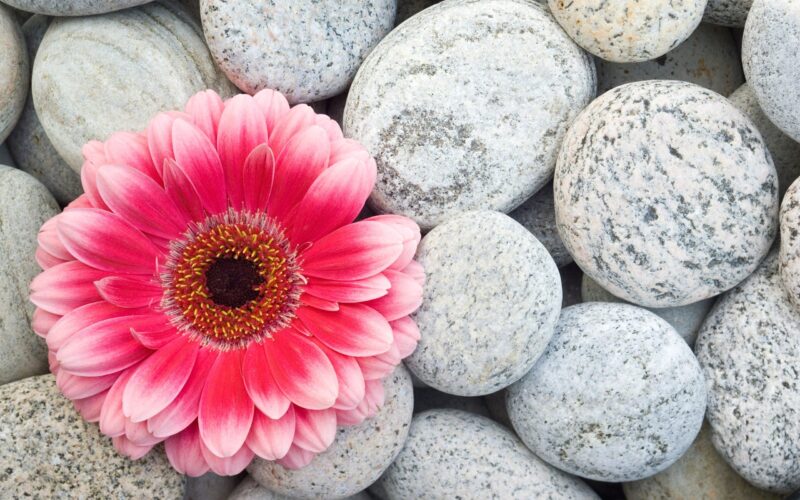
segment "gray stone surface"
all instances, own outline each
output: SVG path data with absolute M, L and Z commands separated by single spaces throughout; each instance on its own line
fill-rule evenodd
M 201 0 L 200 5 L 202 23 L 208 45 L 217 62 L 232 82 L 244 91 L 252 94 L 264 88 L 272 88 L 283 92 L 291 103 L 318 101 L 338 94 L 345 90 L 368 53 L 393 27 L 397 0 L 288 0 Z
M 780 222 L 781 237 L 779 244 L 779 263 L 780 277 L 783 287 L 791 301 L 800 309 L 800 180 L 791 185 L 786 194 L 781 205 Z
M 548 183 L 538 191 L 534 195 L 513 211 L 508 214 L 532 233 L 544 245 L 548 252 L 559 267 L 564 266 L 572 262 L 572 257 L 564 246 L 558 233 L 556 224 L 552 183 Z
M 109 439 L 101 434 L 96 424 L 85 422 L 69 401 L 59 393 L 53 376 L 48 374 L 0 386 L 0 490 L 5 498 L 103 498 L 157 498 L 165 500 L 182 499 L 185 478 L 172 468 L 160 446 L 150 452 L 143 458 L 134 461 L 117 453 Z
M 701 301 L 733 287 L 752 272 L 766 254 L 777 232 L 778 184 L 775 168 L 761 136 L 751 121 L 725 98 L 691 83 L 672 81 L 647 81 L 623 85 L 602 95 L 583 111 L 570 128 L 560 151 L 554 180 L 557 224 L 564 244 L 585 273 L 611 293 L 630 302 L 649 307 L 674 307 Z
M 567 33 L 581 46 L 594 55 L 613 62 L 638 62 L 657 58 L 672 50 L 689 37 L 701 21 L 707 0 L 638 0 L 633 7 L 628 0 L 607 0 L 600 2 L 593 0 L 575 0 L 568 2 L 561 0 L 547 0 L 551 12 Z
M 23 11 L 53 16 L 81 16 L 99 14 L 115 11 L 147 3 L 153 0 L 3 0 L 3 2 Z
M 456 396 L 438 391 L 431 388 L 418 388 L 414 390 L 414 414 L 421 413 L 433 409 L 456 409 L 488 417 L 491 416 L 488 408 L 483 398 L 477 397 L 468 397 Z
M 562 298 L 557 266 L 538 240 L 510 217 L 497 212 L 481 211 L 461 214 L 436 227 L 424 237 L 418 249 L 416 259 L 426 270 L 426 279 L 422 306 L 413 314 L 421 333 L 421 338 L 415 351 L 404 361 L 410 370 L 429 386 L 447 393 L 464 396 L 478 396 L 495 392 L 518 380 L 532 367 L 547 345 L 558 317 Z
M 503 499 L 510 498 L 533 499 L 545 498 L 594 500 L 599 498 L 583 482 L 545 464 L 527 449 L 513 433 L 488 418 L 456 410 L 433 410 L 414 416 L 406 446 L 378 483 L 389 500 L 417 498 L 462 498 L 479 499 L 492 498 Z
M 755 94 L 762 109 L 772 122 L 788 135 L 796 140 L 800 141 L 800 85 L 797 84 L 800 79 L 800 2 L 796 0 L 754 0 L 746 22 L 742 45 L 742 58 L 744 70 L 748 82 Z
M 704 372 L 709 392 L 707 417 L 712 428 L 712 439 L 715 447 L 736 472 L 756 487 L 786 494 L 800 487 L 800 376 L 797 371 L 800 364 L 800 314 L 790 301 L 781 283 L 776 252 L 772 253 L 755 273 L 720 299 L 704 324 L 697 339 L 695 351 Z
M 241 475 L 233 476 L 220 476 L 212 472 L 208 472 L 198 477 L 187 477 L 183 500 L 226 500 L 242 481 Z
M 262 486 L 250 476 L 247 476 L 238 486 L 228 498 L 228 500 L 292 500 L 293 497 L 288 497 L 272 491 Z M 347 497 L 343 500 L 371 500 L 372 497 L 367 492 L 360 492 Z
M 33 69 L 32 86 L 34 104 L 41 123 L 54 147 L 71 167 L 77 171 L 82 164 L 81 147 L 90 139 L 104 140 L 113 132 L 122 130 L 141 131 L 158 111 L 182 108 L 193 93 L 210 88 L 229 96 L 234 88 L 216 68 L 203 40 L 200 27 L 180 5 L 170 2 L 154 2 L 143 6 L 100 16 L 73 18 L 60 18 L 53 21 L 40 46 Z
M 345 134 L 360 141 L 375 157 L 378 167 L 378 180 L 370 200 L 375 210 L 409 216 L 428 230 L 448 217 L 467 210 L 486 209 L 510 212 L 547 183 L 552 174 L 557 148 L 570 121 L 595 95 L 595 75 L 593 61 L 574 44 L 539 4 L 522 0 L 449 0 L 433 6 L 397 28 L 376 47 L 359 70 L 349 92 L 344 119 Z
M 413 410 L 413 390 L 409 374 L 401 364 L 384 382 L 385 402 L 377 415 L 356 426 L 339 428 L 336 439 L 329 449 L 318 455 L 303 469 L 289 470 L 274 462 L 257 459 L 248 467 L 248 471 L 260 484 L 277 493 L 299 498 L 341 498 L 356 494 L 377 480 L 396 457 L 406 440 Z
M 598 80 L 598 95 L 626 83 L 654 79 L 678 80 L 691 82 L 712 90 L 727 97 L 745 81 L 737 46 L 731 30 L 723 27 L 701 23 L 691 36 L 671 51 L 656 59 L 635 63 L 614 63 L 600 59 L 596 60 Z
M 30 68 L 24 40 L 20 27 L 12 10 L 6 6 L 0 3 L 0 143 L 4 142 L 21 115 L 30 84 Z
M 754 0 L 708 0 L 703 20 L 706 22 L 724 26 L 740 28 L 744 26 L 748 13 Z
M 667 322 L 646 310 L 626 304 L 589 303 L 576 305 L 563 310 L 552 341 L 533 369 L 521 380 L 508 389 L 507 404 L 509 415 L 517 434 L 536 455 L 562 470 L 591 479 L 613 482 L 638 480 L 656 473 L 670 466 L 688 449 L 700 429 L 706 404 L 706 391 L 700 368 L 691 350 Z
M 0 265 L 0 385 L 34 375 L 46 373 L 48 369 L 46 350 L 43 342 L 32 330 L 30 326 L 34 307 L 28 299 L 30 281 L 41 271 L 34 258 L 37 242 L 36 238 L 41 225 L 59 212 L 57 203 L 42 185 L 27 174 L 10 167 L 0 166 Z
M 14 157 L 17 167 L 31 175 L 44 184 L 61 205 L 66 205 L 83 193 L 79 174 L 64 161 L 53 146 L 42 127 L 35 110 L 32 96 L 28 95 L 22 114 L 16 126 L 8 137 L 7 144 Z M 34 15 L 26 21 L 22 28 L 30 59 L 33 62 L 39 45 L 50 23 L 50 18 L 40 15 Z

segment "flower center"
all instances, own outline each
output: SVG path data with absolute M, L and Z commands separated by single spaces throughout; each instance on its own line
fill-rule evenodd
M 304 281 L 297 262 L 297 253 L 285 236 L 280 226 L 263 214 L 240 213 L 231 211 L 223 215 L 209 217 L 203 223 L 192 225 L 181 239 L 172 242 L 169 257 L 162 277 L 165 293 L 162 305 L 176 327 L 198 341 L 224 349 L 244 347 L 252 341 L 259 341 L 290 324 L 299 305 L 300 287 Z

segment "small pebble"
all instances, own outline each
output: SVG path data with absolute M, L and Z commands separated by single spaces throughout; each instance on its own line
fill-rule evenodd
M 4 142 L 22 113 L 30 83 L 30 66 L 21 29 L 12 10 L 0 2 L 0 143 Z
M 753 0 L 708 0 L 704 16 L 703 21 L 710 23 L 724 26 L 740 28 L 745 26 L 745 22 Z
M 100 14 L 115 11 L 147 3 L 153 0 L 3 0 L 3 2 L 23 11 L 52 16 L 82 16 Z
M 543 244 L 559 268 L 572 263 L 572 258 L 562 242 L 558 232 L 555 217 L 553 187 L 552 183 L 548 183 L 525 202 L 508 215 L 527 229 Z

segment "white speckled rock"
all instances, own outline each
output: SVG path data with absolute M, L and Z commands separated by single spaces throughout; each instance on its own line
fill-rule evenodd
M 547 0 L 551 12 L 564 29 L 578 44 L 591 53 L 606 60 L 623 63 L 644 61 L 660 57 L 676 47 L 690 36 L 701 21 L 707 0 L 639 0 L 633 5 L 627 0 Z
M 729 95 L 744 82 L 744 75 L 736 42 L 730 29 L 703 23 L 693 32 L 691 36 L 674 49 L 657 59 L 635 63 L 615 63 L 597 59 L 598 93 L 602 94 L 608 90 L 626 83 L 654 79 L 671 79 L 691 82 L 712 90 L 724 96 Z
M 201 0 L 200 5 L 203 28 L 208 45 L 217 62 L 232 82 L 244 91 L 252 94 L 264 88 L 273 88 L 283 92 L 291 103 L 317 101 L 331 97 L 345 90 L 368 53 L 393 27 L 396 10 L 396 0 L 257 0 Z
M 706 392 L 700 368 L 690 349 L 670 325 L 656 315 L 635 306 L 595 302 L 576 305 L 563 310 L 552 341 L 534 368 L 522 379 L 508 390 L 507 401 L 509 416 L 518 435 L 536 455 L 558 468 L 583 477 L 609 482 L 632 481 L 652 475 L 670 466 L 688 449 L 700 429 L 706 404 Z
M 744 70 L 748 82 L 755 94 L 762 109 L 774 124 L 795 140 L 800 141 L 800 57 L 800 0 L 755 0 L 747 18 L 742 43 L 742 58 Z
M 556 218 L 561 239 L 583 271 L 611 293 L 630 302 L 649 307 L 672 307 L 698 302 L 733 287 L 751 273 L 767 253 L 777 231 L 778 189 L 777 174 L 762 138 L 753 123 L 722 96 L 690 83 L 671 81 L 646 81 L 619 86 L 595 100 L 573 123 L 562 146 L 555 175 Z
M 704 16 L 703 21 L 719 25 L 739 28 L 744 27 L 753 0 L 708 0 Z
M 111 133 L 121 130 L 141 131 L 156 112 L 183 107 L 188 98 L 198 91 L 211 88 L 227 96 L 233 92 L 232 86 L 216 68 L 204 44 L 199 26 L 180 5 L 169 2 L 155 2 L 139 7 L 105 15 L 79 18 L 61 18 L 53 21 L 39 48 L 33 70 L 32 85 L 34 104 L 41 123 L 54 147 L 72 168 L 78 171 L 82 163 L 81 147 L 90 139 L 105 140 Z
M 719 455 L 713 446 L 709 426 L 704 424 L 694 443 L 680 459 L 667 469 L 651 477 L 639 481 L 623 484 L 626 500 L 653 500 L 657 499 L 694 500 L 780 500 L 780 496 L 754 488 L 732 470 Z
M 250 476 L 247 476 L 239 485 L 228 498 L 228 500 L 292 500 L 293 497 L 288 497 L 272 491 L 262 486 Z M 371 500 L 372 498 L 367 492 L 360 492 L 346 498 L 342 500 Z
M 55 149 L 43 129 L 36 113 L 31 95 L 28 95 L 22 115 L 8 138 L 7 143 L 15 159 L 17 166 L 43 183 L 61 205 L 66 205 L 83 193 L 79 174 L 64 161 Z M 22 26 L 30 59 L 34 60 L 37 50 L 50 22 L 50 18 L 40 15 L 34 15 Z
M 407 367 L 426 384 L 441 391 L 462 396 L 485 395 L 506 387 L 520 378 L 532 367 L 547 345 L 558 317 L 562 298 L 558 270 L 550 255 L 536 238 L 511 218 L 501 213 L 484 211 L 465 213 L 447 220 L 424 237 L 417 251 L 417 260 L 426 270 L 426 280 L 422 304 L 414 316 L 422 335 L 417 348 L 405 361 Z
M 696 355 L 703 369 L 709 391 L 707 416 L 712 428 L 712 439 L 715 447 L 736 472 L 757 487 L 781 493 L 788 493 L 800 486 L 800 376 L 800 312 L 793 306 L 781 284 L 776 253 L 772 253 L 754 274 L 719 300 L 701 329 L 695 348 Z
M 414 417 L 408 439 L 403 450 L 379 482 L 389 500 L 401 500 L 413 498 L 453 498 L 476 499 L 497 498 L 594 500 L 598 498 L 586 484 L 544 463 L 529 451 L 513 433 L 488 418 L 456 410 L 431 410 Z
M 52 16 L 81 16 L 99 14 L 115 11 L 148 3 L 153 0 L 3 0 L 3 2 L 23 11 Z
M 154 498 L 169 500 L 181 499 L 184 489 L 184 477 L 172 469 L 163 451 L 157 448 L 141 459 L 134 461 L 117 453 L 109 439 L 101 434 L 96 424 L 86 422 L 76 411 L 71 403 L 59 393 L 53 376 L 48 374 L 0 386 L 0 490 L 5 498 L 135 499 Z
M 648 308 L 649 311 L 657 315 L 669 323 L 686 342 L 690 347 L 694 344 L 699 330 L 704 320 L 714 303 L 716 299 L 710 298 L 695 303 L 677 307 L 659 308 Z M 604 289 L 587 275 L 583 274 L 581 290 L 582 302 L 626 302 Z
M 198 477 L 187 477 L 185 490 L 183 500 L 227 500 L 242 480 L 241 476 L 220 476 L 212 472 L 208 472 Z
M 19 25 L 12 10 L 0 2 L 0 144 L 4 141 L 11 131 L 22 113 L 30 82 L 30 67 L 22 33 Z
M 780 246 L 779 260 L 780 276 L 783 286 L 787 293 L 789 298 L 800 311 L 800 179 L 791 185 L 786 194 L 781 205 L 780 224 L 781 237 L 779 242 Z
M 28 299 L 30 281 L 41 271 L 33 256 L 37 245 L 36 236 L 41 225 L 59 212 L 57 203 L 43 186 L 29 175 L 11 167 L 0 166 L 0 255 L 0 342 L 0 385 L 34 375 L 46 373 L 48 369 L 46 350 L 41 339 L 34 334 L 30 326 L 34 308 Z
M 356 426 L 340 428 L 335 441 L 328 450 L 316 456 L 307 467 L 291 471 L 274 462 L 257 459 L 248 467 L 248 471 L 260 484 L 277 493 L 299 498 L 341 498 L 356 494 L 377 480 L 399 453 L 407 436 L 413 409 L 413 389 L 408 371 L 401 365 L 384 381 L 385 403 L 376 416 Z
M 529 199 L 508 215 L 528 229 L 544 246 L 559 268 L 572 262 L 572 257 L 564 246 L 558 233 L 555 217 L 555 213 L 552 183 L 548 183 Z
M 370 201 L 377 211 L 404 214 L 416 220 L 423 228 L 430 229 L 448 217 L 468 210 L 487 209 L 510 212 L 547 183 L 552 174 L 557 148 L 570 121 L 595 95 L 594 63 L 564 33 L 539 4 L 525 0 L 446 0 L 411 18 L 382 41 L 362 65 L 349 91 L 344 120 L 345 135 L 361 141 L 378 161 L 378 179 Z

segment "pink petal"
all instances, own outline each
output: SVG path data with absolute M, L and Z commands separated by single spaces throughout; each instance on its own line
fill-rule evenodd
M 91 207 L 105 210 L 108 209 L 99 193 L 96 182 L 96 179 L 100 166 L 89 162 L 84 162 L 80 172 L 82 186 L 84 190 L 84 194 L 91 204 Z
M 195 221 L 200 221 L 204 219 L 205 215 L 201 201 L 194 187 L 184 171 L 179 167 L 175 161 L 171 159 L 167 159 L 164 163 L 163 168 L 165 191 L 183 215 L 185 219 Z
M 131 311 L 117 307 L 103 301 L 100 301 L 82 306 L 70 311 L 54 324 L 48 333 L 46 341 L 49 349 L 56 351 L 75 333 L 89 326 L 113 317 L 124 316 L 130 315 Z
M 386 295 L 391 284 L 389 280 L 382 274 L 376 274 L 376 275 L 356 281 L 340 281 L 328 280 L 317 278 L 309 278 L 307 284 L 304 289 L 305 293 L 330 301 L 346 303 L 357 303 L 375 299 Z
M 65 247 L 58 236 L 57 226 L 60 215 L 57 215 L 44 223 L 41 228 L 37 236 L 37 241 L 40 247 L 56 258 L 65 261 L 75 259 Z
M 417 310 L 422 303 L 422 287 L 411 277 L 401 272 L 388 269 L 382 273 L 391 281 L 391 287 L 387 295 L 366 303 L 383 315 L 387 320 L 392 321 L 408 315 Z
M 270 418 L 259 411 L 255 412 L 253 423 L 246 442 L 248 448 L 254 451 L 256 455 L 266 460 L 275 460 L 284 457 L 289 451 L 295 436 L 295 409 L 291 406 L 286 413 L 279 419 Z
M 402 271 L 405 274 L 412 277 L 420 286 L 424 286 L 425 282 L 425 274 L 422 265 L 415 261 L 411 261 Z
M 325 131 L 317 126 L 312 126 L 303 130 L 291 138 L 276 159 L 276 174 L 269 206 L 269 214 L 281 220 L 301 200 L 318 176 L 327 168 L 330 151 L 330 145 Z M 273 153 L 279 150 L 271 143 Z
M 316 114 L 310 106 L 304 104 L 300 104 L 292 108 L 282 116 L 270 130 L 269 144 L 275 154 L 279 157 L 291 138 L 312 125 L 316 120 Z
M 358 362 L 354 358 L 337 353 L 320 342 L 319 346 L 330 360 L 335 370 L 339 386 L 338 397 L 333 407 L 336 409 L 351 409 L 356 407 L 360 403 L 364 396 L 365 392 L 365 380 Z
M 125 436 L 133 443 L 139 446 L 151 446 L 163 441 L 163 438 L 157 438 L 148 431 L 146 422 L 134 422 L 127 418 L 125 420 Z
M 95 140 L 89 140 L 81 149 L 82 154 L 86 161 L 90 162 L 96 165 L 99 165 L 108 163 L 105 153 L 105 146 L 103 142 Z
M 205 135 L 198 129 L 185 120 L 179 119 L 174 122 L 172 131 L 173 145 L 175 160 L 192 185 L 206 211 L 210 214 L 215 214 L 223 212 L 227 209 L 225 174 L 218 154 L 213 145 Z
M 124 308 L 132 308 L 151 307 L 160 303 L 162 295 L 162 289 L 160 284 L 154 282 L 152 278 L 134 275 L 125 275 L 121 276 L 108 276 L 99 280 L 94 283 L 100 296 L 109 303 Z
M 256 147 L 246 159 L 243 169 L 243 183 L 242 187 L 243 197 L 246 209 L 252 212 L 265 212 L 268 205 L 272 188 L 275 170 L 275 161 L 271 150 L 268 145 L 263 144 Z
M 216 142 L 219 121 L 224 108 L 224 104 L 220 96 L 212 90 L 206 90 L 197 93 L 189 99 L 186 105 L 186 112 L 192 119 L 192 123 L 207 136 L 212 143 Z
M 371 157 L 365 148 L 357 141 L 345 138 L 331 142 L 331 150 L 330 163 L 333 164 L 349 159 L 356 159 L 365 162 L 369 161 Z
M 371 217 L 364 220 L 380 222 L 389 225 L 394 229 L 402 236 L 404 250 L 395 262 L 388 268 L 394 270 L 401 270 L 407 266 L 412 261 L 421 238 L 421 234 L 419 226 L 412 220 L 406 217 L 386 214 Z
M 165 450 L 171 465 L 180 473 L 186 474 L 191 477 L 198 477 L 208 472 L 209 467 L 202 453 L 202 446 L 198 426 L 194 423 L 181 432 L 168 438 L 165 443 Z
M 90 303 L 100 301 L 101 298 L 93 282 L 107 276 L 106 272 L 89 267 L 80 262 L 72 260 L 50 268 L 37 275 L 32 281 L 30 299 L 35 305 L 51 313 L 63 315 L 68 313 L 74 309 Z
M 164 347 L 177 337 L 181 335 L 171 323 L 167 316 L 161 316 L 159 319 L 153 317 L 153 321 L 151 321 L 146 324 L 138 324 L 131 328 L 131 335 L 146 348 L 154 350 L 160 349 Z
M 289 408 L 291 403 L 278 386 L 270 370 L 263 345 L 254 343 L 247 348 L 242 367 L 242 372 L 246 389 L 248 394 L 258 409 L 271 419 L 277 419 L 283 416 Z
M 172 130 L 175 116 L 167 113 L 158 113 L 148 125 L 146 132 L 147 143 L 152 163 L 160 175 L 163 175 L 162 168 L 166 159 L 174 159 L 172 140 Z
M 300 469 L 308 465 L 317 454 L 314 453 L 293 445 L 285 456 L 277 461 L 279 464 L 288 469 Z
M 323 299 L 314 296 L 309 294 L 305 294 L 301 296 L 300 300 L 302 304 L 319 309 L 326 311 L 336 311 L 340 308 L 336 302 Z
M 100 418 L 100 414 L 102 406 L 109 391 L 105 391 L 95 395 L 81 399 L 73 400 L 73 404 L 81 416 L 88 422 L 98 422 Z
M 201 439 L 201 450 L 204 458 L 210 467 L 211 471 L 219 475 L 228 476 L 236 475 L 242 472 L 252 461 L 254 454 L 247 446 L 243 445 L 233 456 L 221 458 L 215 455 L 205 446 Z
M 144 456 L 152 449 L 154 445 L 148 445 L 142 446 L 135 444 L 124 436 L 117 436 L 112 438 L 113 445 L 119 453 L 133 460 L 138 460 Z
M 406 317 L 390 322 L 394 336 L 394 342 L 398 349 L 398 352 L 401 358 L 409 356 L 415 349 L 420 338 L 420 332 L 416 323 L 410 317 Z
M 48 333 L 56 322 L 62 318 L 62 316 L 50 313 L 37 307 L 34 311 L 32 319 L 32 328 L 35 333 L 41 337 L 46 337 Z
M 301 408 L 297 408 L 295 412 L 296 416 L 296 424 L 293 444 L 309 451 L 320 453 L 326 450 L 333 442 L 336 436 L 337 423 L 335 410 L 331 409 L 321 410 L 308 410 Z
M 38 265 L 44 270 L 48 269 L 62 263 L 67 262 L 67 260 L 58 259 L 46 251 L 42 247 L 38 247 L 35 251 L 34 257 Z
M 125 434 L 125 417 L 122 411 L 122 395 L 126 384 L 134 370 L 130 369 L 122 373 L 109 390 L 101 409 L 99 424 L 100 429 L 102 433 L 110 437 L 120 436 Z
M 366 383 L 366 393 L 365 397 L 356 409 L 350 410 L 337 411 L 337 424 L 347 426 L 361 424 L 365 419 L 373 417 L 379 410 L 383 406 L 385 398 L 383 384 L 382 380 L 368 380 Z
M 321 311 L 311 308 L 298 308 L 296 313 L 313 335 L 327 346 L 340 353 L 352 356 L 369 356 L 386 352 L 390 347 L 393 340 L 391 327 L 386 319 L 379 313 L 373 309 L 362 304 L 340 304 L 340 311 L 334 312 Z
M 319 126 L 325 130 L 331 142 L 337 141 L 343 139 L 343 134 L 340 125 L 328 116 L 323 114 L 317 114 L 315 118 L 315 125 Z
M 125 165 L 133 168 L 149 177 L 157 183 L 160 183 L 160 176 L 153 163 L 148 147 L 146 135 L 128 132 L 118 132 L 113 134 L 105 143 L 105 148 L 106 160 L 103 164 Z
M 252 422 L 254 410 L 253 402 L 247 394 L 242 375 L 242 352 L 238 350 L 220 353 L 210 372 L 200 400 L 198 422 L 203 443 L 216 457 L 231 457 L 238 452 L 245 442 Z
M 365 380 L 372 380 L 383 379 L 393 372 L 402 359 L 398 349 L 394 343 L 387 352 L 374 356 L 356 358 Z
M 87 398 L 108 390 L 120 375 L 116 373 L 100 377 L 84 377 L 73 375 L 63 370 L 59 370 L 56 376 L 56 382 L 59 389 L 66 397 L 72 400 Z
M 271 89 L 264 89 L 254 94 L 253 99 L 262 111 L 269 134 L 272 135 L 279 120 L 290 111 L 289 103 L 281 93 Z
M 338 392 L 338 383 L 335 371 L 330 361 L 320 348 L 310 340 L 290 329 L 285 329 L 274 333 L 272 339 L 264 342 L 268 362 L 272 375 L 284 394 L 296 405 L 311 409 L 327 409 L 335 403 Z
M 67 210 L 73 208 L 93 208 L 86 194 L 82 194 L 75 199 L 66 206 L 64 210 Z

